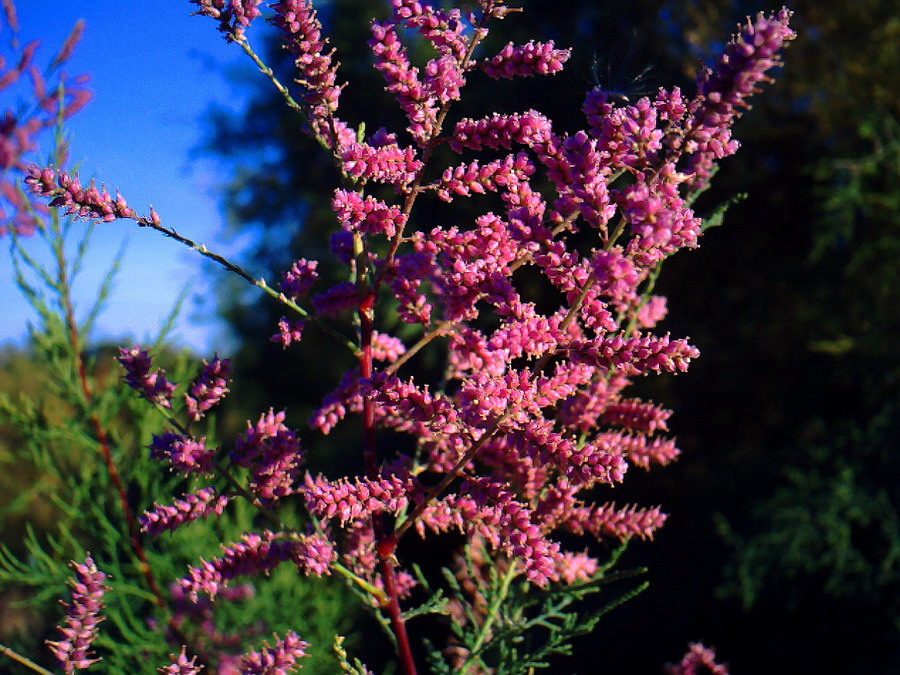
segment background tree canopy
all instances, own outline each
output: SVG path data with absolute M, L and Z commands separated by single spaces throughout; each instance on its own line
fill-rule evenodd
M 685 454 L 675 466 L 627 482 L 618 501 L 659 501 L 672 516 L 655 543 L 630 547 L 630 562 L 650 567 L 651 590 L 623 607 L 561 667 L 581 672 L 588 662 L 608 673 L 658 672 L 659 664 L 677 657 L 686 641 L 704 639 L 738 672 L 882 672 L 900 667 L 900 517 L 897 411 L 900 319 L 900 223 L 897 218 L 900 135 L 896 72 L 900 26 L 895 4 L 876 0 L 798 0 L 792 3 L 799 37 L 786 55 L 786 67 L 735 131 L 743 146 L 696 205 L 702 215 L 742 191 L 750 196 L 728 211 L 724 228 L 709 231 L 698 251 L 668 263 L 658 285 L 671 306 L 666 328 L 692 337 L 704 354 L 686 377 L 657 381 L 645 392 L 675 410 L 674 426 Z M 764 8 L 743 0 L 560 2 L 533 0 L 491 35 L 491 40 L 553 39 L 575 52 L 562 75 L 501 85 L 473 76 L 456 116 L 539 108 L 563 129 L 577 128 L 584 93 L 597 84 L 633 99 L 674 83 L 691 92 L 699 64 L 717 53 L 736 20 Z M 233 169 L 222 196 L 234 234 L 253 238 L 245 263 L 255 273 L 276 278 L 299 256 L 327 261 L 333 169 L 274 91 L 259 79 L 251 105 L 237 118 L 221 111 L 212 115 L 207 150 Z M 319 347 L 295 352 L 260 344 L 275 331 L 278 308 L 244 291 L 236 280 L 221 280 L 222 310 L 241 345 L 234 357 L 237 384 L 228 406 L 245 411 L 281 405 L 306 416 L 350 364 L 334 359 L 326 337 L 308 329 L 303 338 Z M 322 4 L 321 15 L 351 85 L 342 95 L 342 109 L 351 124 L 353 109 L 389 123 L 396 111 L 366 53 L 368 17 L 387 15 L 382 3 L 344 0 Z M 326 473 L 348 459 L 310 436 L 305 441 Z M 290 82 L 291 61 L 270 39 L 267 59 Z M 350 447 L 358 434 L 349 425 L 327 441 L 330 448 Z M 224 416 L 226 426 L 243 424 L 237 414 Z M 329 358 L 301 360 L 317 350 Z M 440 368 L 438 353 L 424 367 Z M 441 221 L 436 211 L 421 216 Z

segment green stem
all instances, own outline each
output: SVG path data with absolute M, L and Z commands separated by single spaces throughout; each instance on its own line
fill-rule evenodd
M 35 672 L 44 675 L 54 675 L 51 671 L 47 670 L 10 648 L 0 643 L 0 653 L 21 664 Z

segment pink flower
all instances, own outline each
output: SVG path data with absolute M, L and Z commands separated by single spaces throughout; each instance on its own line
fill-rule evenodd
M 183 646 L 181 651 L 178 655 L 172 654 L 170 656 L 171 663 L 167 666 L 158 668 L 158 672 L 164 675 L 199 675 L 204 666 L 195 665 L 196 656 L 192 657 L 188 659 L 186 653 L 186 647 Z
M 302 332 L 305 325 L 303 321 L 298 321 L 290 322 L 283 316 L 278 323 L 279 332 L 270 337 L 270 342 L 281 343 L 284 350 L 294 342 L 299 342 L 302 337 Z

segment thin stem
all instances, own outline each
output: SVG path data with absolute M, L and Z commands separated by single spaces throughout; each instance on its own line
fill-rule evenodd
M 394 563 L 392 558 L 385 558 L 380 562 L 386 592 L 388 599 L 388 603 L 385 608 L 388 614 L 393 632 L 397 639 L 398 653 L 404 672 L 408 675 L 416 675 L 417 671 L 404 621 L 399 603 L 399 592 L 394 571 Z
M 288 298 L 282 293 L 269 286 L 264 278 L 256 279 L 240 266 L 224 257 L 209 250 L 204 244 L 195 242 L 189 238 L 182 235 L 172 228 L 166 227 L 150 218 L 144 217 L 136 217 L 132 219 L 141 227 L 148 227 L 196 251 L 205 257 L 215 262 L 228 271 L 239 276 L 254 286 L 262 290 L 270 296 L 291 309 L 333 337 L 341 344 L 355 353 L 357 349 L 353 342 L 338 331 Z
M 459 322 L 455 321 L 447 321 L 441 323 L 436 327 L 424 335 L 400 357 L 393 363 L 385 369 L 385 372 L 391 375 L 395 374 L 401 367 L 423 348 L 433 340 L 452 331 L 457 326 Z
M 0 643 L 0 652 L 15 661 L 41 675 L 54 675 L 51 671 L 47 670 L 10 648 Z

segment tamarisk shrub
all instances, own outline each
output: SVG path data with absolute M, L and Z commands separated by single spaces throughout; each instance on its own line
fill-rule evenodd
M 506 46 L 493 55 L 478 49 L 488 32 L 515 11 L 501 0 L 478 0 L 472 13 L 408 0 L 391 0 L 386 18 L 372 20 L 370 45 L 375 67 L 402 114 L 399 127 L 368 130 L 356 112 L 339 107 L 345 84 L 311 1 L 281 0 L 271 6 L 272 22 L 295 61 L 298 96 L 265 66 L 250 46 L 248 31 L 266 10 L 259 0 L 193 0 L 197 14 L 216 19 L 220 33 L 250 56 L 298 114 L 298 124 L 335 162 L 333 256 L 347 268 L 345 282 L 321 284 L 316 261 L 298 259 L 276 288 L 178 233 L 153 211 L 141 217 L 119 196 L 53 167 L 29 169 L 30 189 L 74 217 L 102 221 L 127 218 L 186 244 L 268 293 L 286 309 L 271 338 L 286 348 L 302 348 L 304 330 L 324 330 L 357 359 L 309 421 L 314 433 L 327 434 L 350 415 L 361 416 L 361 473 L 332 478 L 305 469 L 302 436 L 283 411 L 264 411 L 232 444 L 215 447 L 191 427 L 229 391 L 229 361 L 213 358 L 181 395 L 140 346 L 121 350 L 127 383 L 168 417 L 170 429 L 150 441 L 154 457 L 204 487 L 148 511 L 140 521 L 149 533 L 162 533 L 223 512 L 234 499 L 248 499 L 268 522 L 188 569 L 178 586 L 193 602 L 219 597 L 237 578 L 269 573 L 284 562 L 304 575 L 339 574 L 348 580 L 388 631 L 403 673 L 416 673 L 416 656 L 406 623 L 425 613 L 449 617 L 449 644 L 430 648 L 430 665 L 437 672 L 523 672 L 566 650 L 569 638 L 591 630 L 600 616 L 564 612 L 571 603 L 610 580 L 613 560 L 600 560 L 592 541 L 651 539 L 667 517 L 658 507 L 617 504 L 609 495 L 633 465 L 646 469 L 673 461 L 680 452 L 667 431 L 671 410 L 626 394 L 635 377 L 684 372 L 700 352 L 688 339 L 653 330 L 666 314 L 665 299 L 651 294 L 661 266 L 673 253 L 697 247 L 705 225 L 691 206 L 721 160 L 738 150 L 730 129 L 792 38 L 789 10 L 759 15 L 740 27 L 715 66 L 702 70 L 693 96 L 675 87 L 622 105 L 599 86 L 585 94 L 585 129 L 562 130 L 535 108 L 509 114 L 492 113 L 488 101 L 480 118 L 454 118 L 453 109 L 469 79 L 551 76 L 563 69 L 571 53 L 549 41 Z M 441 588 L 398 548 L 406 536 L 428 537 L 459 531 L 465 542 Z M 242 659 L 241 672 L 283 672 L 296 666 L 308 645 L 292 632 Z M 444 352 L 447 364 L 440 382 L 424 382 L 407 374 L 412 360 L 424 349 Z M 545 313 L 522 291 L 519 270 L 527 266 L 543 278 L 557 306 Z M 463 198 L 488 203 L 473 223 L 455 220 L 452 205 Z M 426 199 L 448 203 L 439 223 L 418 221 L 415 206 Z M 434 49 L 427 63 L 414 66 L 403 43 L 416 35 Z M 165 671 L 195 672 L 188 645 Z M 283 514 L 300 509 L 305 513 L 302 528 L 285 526 Z M 395 451 L 396 433 L 412 436 L 411 452 Z M 398 319 L 407 325 L 402 339 L 385 331 Z M 572 551 L 561 544 L 580 536 L 586 540 Z M 366 672 L 342 658 L 348 672 Z

